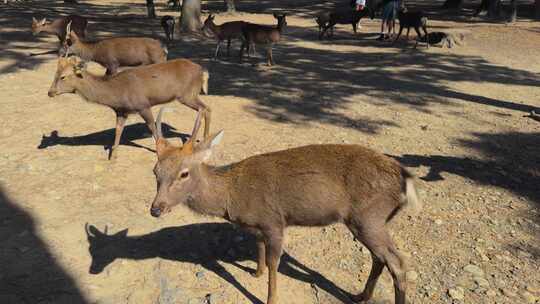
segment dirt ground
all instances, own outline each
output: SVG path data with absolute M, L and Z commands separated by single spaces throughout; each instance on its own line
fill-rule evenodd
M 390 225 L 400 250 L 408 257 L 408 297 L 412 303 L 540 303 L 540 122 L 526 116 L 540 105 L 540 24 L 524 17 L 512 25 L 489 23 L 484 20 L 445 16 L 422 1 L 415 4 L 430 10 L 430 28 L 465 35 L 464 44 L 451 49 L 437 47 L 412 49 L 413 42 L 402 41 L 396 45 L 375 41 L 380 20 L 362 20 L 359 35 L 353 36 L 350 26 L 338 26 L 334 39 L 319 41 L 312 14 L 332 3 L 310 1 L 239 1 L 240 15 L 217 15 L 217 23 L 238 19 L 273 24 L 272 11 L 289 12 L 284 40 L 274 48 L 275 68 L 259 65 L 263 58 L 237 63 L 238 43 L 234 44 L 233 57 L 210 61 L 216 43 L 210 40 L 184 37 L 169 46 L 169 58 L 188 57 L 210 70 L 210 95 L 201 97 L 212 107 L 212 130 L 225 129 L 225 138 L 213 157 L 212 164 L 228 164 L 254 154 L 315 143 L 344 143 L 365 145 L 394 157 L 415 173 L 424 210 L 416 217 L 401 216 Z M 251 236 L 217 218 L 201 217 L 180 206 L 160 220 L 150 216 L 149 207 L 155 193 L 153 140 L 140 117 L 130 117 L 116 161 L 108 161 L 106 148 L 112 143 L 115 123 L 112 110 L 85 102 L 76 95 L 46 96 L 56 68 L 55 55 L 27 56 L 56 48 L 56 38 L 44 35 L 35 38 L 28 32 L 32 15 L 53 17 L 61 13 L 77 13 L 89 17 L 92 36 L 142 35 L 163 37 L 157 20 L 146 20 L 144 1 L 92 1 L 67 8 L 62 1 L 22 1 L 0 6 L 0 303 L 263 303 L 266 298 L 266 277 L 253 279 L 255 245 Z M 279 287 L 280 303 L 350 303 L 347 296 L 361 292 L 372 264 L 368 251 L 355 241 L 342 224 L 322 228 L 289 228 L 280 268 Z M 177 103 L 169 104 L 176 112 L 166 113 L 166 136 L 179 143 L 191 129 L 196 113 Z M 385 270 L 371 303 L 394 303 L 391 276 Z M 203 14 L 221 9 L 221 0 L 203 4 Z M 158 15 L 170 14 L 159 0 Z

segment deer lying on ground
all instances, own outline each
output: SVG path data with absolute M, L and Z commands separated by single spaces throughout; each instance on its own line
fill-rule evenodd
M 448 33 L 442 32 L 429 32 L 428 34 L 423 36 L 417 37 L 415 47 L 416 48 L 419 43 L 428 43 L 429 45 L 433 45 L 440 44 L 441 49 L 446 44 L 448 48 L 452 48 L 455 45 L 462 45 L 464 38 L 463 34 L 456 35 Z
M 56 35 L 62 46 L 66 37 L 66 29 L 68 24 L 71 24 L 71 28 L 78 36 L 82 38 L 86 38 L 87 32 L 86 30 L 88 22 L 86 18 L 76 15 L 69 15 L 71 16 L 60 17 L 56 19 L 51 22 L 49 22 L 44 18 L 38 21 L 35 17 L 32 18 L 32 22 L 31 29 L 33 35 L 35 36 L 42 32 Z
M 204 163 L 209 157 L 214 146 L 222 139 L 223 131 L 196 145 L 191 139 L 181 147 L 175 147 L 160 135 L 156 144 L 158 161 L 154 169 L 158 190 L 150 210 L 151 216 L 158 217 L 169 212 L 175 205 L 184 204 L 198 213 L 221 217 L 245 228 L 257 236 L 258 261 L 255 277 L 260 277 L 268 266 L 269 270 L 268 293 L 267 304 L 277 304 L 277 270 L 282 252 L 285 228 L 289 226 L 323 226 L 338 222 L 344 223 L 358 240 L 362 242 L 372 253 L 372 268 L 364 291 L 352 299 L 357 302 L 368 301 L 372 295 L 377 280 L 385 265 L 393 276 L 395 291 L 395 304 L 406 304 L 406 287 L 404 261 L 395 247 L 385 226 L 404 206 L 411 205 L 417 209 L 421 208 L 413 182 L 413 176 L 394 159 L 357 145 L 313 145 L 253 156 L 236 163 L 221 167 L 213 167 Z M 157 118 L 156 129 L 160 129 L 162 111 Z
M 166 37 L 166 38 L 169 42 L 173 41 L 174 37 L 174 31 L 175 21 L 173 16 L 168 15 L 161 17 L 161 25 L 165 33 Z
M 103 105 L 112 109 L 116 114 L 116 127 L 114 143 L 110 151 L 109 158 L 115 158 L 125 122 L 129 114 L 138 113 L 145 121 L 156 140 L 159 134 L 155 128 L 151 107 L 160 104 L 167 103 L 175 99 L 179 102 L 198 112 L 195 124 L 191 136 L 196 137 L 200 126 L 200 120 L 202 116 L 205 122 L 204 131 L 204 137 L 208 136 L 210 124 L 210 108 L 202 102 L 199 95 L 202 90 L 207 95 L 209 74 L 207 70 L 187 59 L 178 59 L 156 64 L 126 70 L 112 76 L 96 76 L 84 70 L 84 63 L 78 58 L 73 56 L 68 58 L 59 57 L 56 74 L 48 93 L 49 98 L 66 93 L 76 93 L 87 101 Z
M 214 17 L 211 13 L 204 22 L 204 25 L 202 29 L 203 33 L 208 37 L 214 36 L 217 40 L 217 44 L 214 56 L 214 59 L 217 58 L 221 43 L 225 40 L 227 40 L 227 56 L 231 55 L 230 54 L 230 47 L 232 39 L 243 39 L 242 29 L 247 23 L 243 21 L 238 21 L 226 22 L 220 25 L 216 25 L 214 22 L 215 15 Z
M 98 63 L 105 67 L 107 75 L 113 75 L 117 73 L 119 67 L 146 65 L 165 62 L 167 58 L 168 49 L 159 40 L 141 37 L 122 37 L 105 39 L 100 41 L 92 42 L 86 42 L 80 39 L 79 35 L 74 31 L 70 31 L 70 24 L 68 24 L 66 41 L 64 42 L 63 55 L 73 54 L 79 57 L 85 61 L 93 61 Z
M 362 18 L 369 15 L 372 20 L 374 17 L 374 11 L 369 8 L 370 7 L 366 7 L 362 10 L 357 11 L 352 8 L 342 8 L 327 12 L 322 12 L 316 16 L 316 21 L 319 27 L 319 39 L 322 39 L 326 32 L 330 29 L 331 36 L 333 36 L 335 24 L 352 24 L 354 34 L 357 34 L 357 28 L 358 24 Z
M 242 61 L 244 48 L 247 46 L 247 55 L 250 56 L 250 50 L 255 51 L 255 45 L 257 44 L 266 46 L 267 52 L 267 64 L 270 66 L 274 64 L 273 60 L 272 51 L 273 45 L 279 42 L 284 28 L 287 24 L 286 19 L 286 14 L 278 14 L 274 13 L 273 16 L 277 19 L 278 23 L 276 27 L 272 26 L 255 24 L 248 23 L 241 29 L 244 37 L 240 52 L 240 61 Z
M 422 28 L 426 36 L 428 35 L 427 26 L 427 18 L 422 11 L 407 11 L 406 7 L 401 7 L 398 12 L 397 16 L 399 21 L 399 31 L 396 37 L 393 42 L 394 44 L 398 40 L 404 28 L 408 28 L 407 29 L 406 39 L 408 40 L 409 36 L 410 28 L 413 27 L 417 34 L 417 38 L 421 39 L 422 36 L 419 29 Z M 426 39 L 427 48 L 429 48 L 429 39 Z

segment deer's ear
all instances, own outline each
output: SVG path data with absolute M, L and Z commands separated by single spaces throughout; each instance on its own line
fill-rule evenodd
M 46 23 L 46 18 L 44 18 L 39 22 L 43 25 Z
M 36 18 L 34 17 L 32 17 L 32 23 L 36 24 L 38 22 Z
M 213 148 L 220 143 L 223 137 L 224 131 L 222 130 L 217 133 L 211 136 L 206 139 L 201 143 L 195 147 L 192 160 L 196 162 L 203 162 L 209 159 L 212 153 Z

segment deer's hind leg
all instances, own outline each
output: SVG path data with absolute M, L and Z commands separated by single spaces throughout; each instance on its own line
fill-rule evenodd
M 156 127 L 154 118 L 150 108 L 149 108 L 139 111 L 139 114 L 144 120 L 151 132 L 155 140 L 159 139 L 158 138 L 158 133 Z
M 196 97 L 190 101 L 178 100 L 183 104 L 196 111 L 197 111 L 197 115 L 191 136 L 192 140 L 196 139 L 198 132 L 200 128 L 201 119 L 204 119 L 205 124 L 204 129 L 204 138 L 207 138 L 209 134 L 211 118 L 211 109 L 198 97 Z
M 116 151 L 117 151 L 121 138 L 126 120 L 127 120 L 128 114 L 126 113 L 116 111 L 116 123 L 115 134 L 114 143 L 110 150 L 109 159 L 115 159 L 117 155 Z
M 362 224 L 356 223 L 353 221 L 347 225 L 356 238 L 370 250 L 372 257 L 372 268 L 363 292 L 353 297 L 353 300 L 358 303 L 363 303 L 371 299 L 377 281 L 385 265 L 391 274 L 394 282 L 395 300 L 395 304 L 406 304 L 406 293 L 405 267 L 403 259 L 395 247 L 393 242 L 389 234 L 384 225 L 384 219 L 379 223 L 372 221 L 367 224 L 364 220 Z

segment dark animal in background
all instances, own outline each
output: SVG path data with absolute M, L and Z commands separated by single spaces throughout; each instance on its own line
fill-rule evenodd
M 230 47 L 232 39 L 244 39 L 242 29 L 247 23 L 242 21 L 238 21 L 226 22 L 220 25 L 216 25 L 214 22 L 215 15 L 214 17 L 211 13 L 204 22 L 202 30 L 203 34 L 209 37 L 214 37 L 217 41 L 216 49 L 215 51 L 214 58 L 217 58 L 219 51 L 221 43 L 225 40 L 227 40 L 227 56 L 231 55 L 230 54 Z
M 166 37 L 166 39 L 170 42 L 174 40 L 174 34 L 175 20 L 173 16 L 166 15 L 161 18 L 161 25 L 165 33 Z
M 401 35 L 404 28 L 407 28 L 407 32 L 406 37 L 408 40 L 410 29 L 412 26 L 417 33 L 417 37 L 421 37 L 420 28 L 422 28 L 425 34 L 428 35 L 427 26 L 427 22 L 428 20 L 423 11 L 408 11 L 403 7 L 398 11 L 399 29 L 398 34 L 392 43 L 395 43 Z M 428 49 L 429 47 L 429 40 L 426 40 Z
M 70 16 L 60 17 L 56 19 L 51 22 L 49 22 L 44 18 L 38 21 L 35 17 L 32 18 L 32 22 L 31 29 L 33 35 L 35 36 L 43 32 L 56 35 L 58 38 L 61 44 L 63 44 L 66 37 L 66 28 L 68 24 L 71 24 L 71 30 L 75 32 L 81 38 L 85 39 L 87 35 L 87 30 L 88 20 L 84 17 L 76 15 L 68 15 Z
M 362 18 L 369 15 L 372 20 L 374 17 L 374 11 L 370 8 L 366 6 L 363 10 L 357 11 L 352 8 L 343 8 L 337 9 L 333 11 L 327 12 L 322 12 L 317 15 L 316 20 L 319 27 L 319 39 L 322 39 L 326 32 L 330 29 L 331 34 L 333 37 L 334 27 L 337 24 L 351 24 L 353 28 L 353 31 L 356 35 L 358 24 Z
M 196 138 L 200 126 L 201 116 L 205 121 L 204 135 L 208 136 L 210 124 L 210 108 L 203 103 L 199 97 L 200 92 L 207 94 L 209 74 L 207 70 L 196 64 L 186 59 L 178 59 L 165 62 L 126 70 L 112 76 L 97 76 L 86 71 L 83 62 L 77 57 L 59 57 L 56 74 L 48 93 L 49 98 L 66 93 L 76 93 L 89 102 L 100 104 L 111 108 L 116 114 L 117 119 L 114 143 L 110 152 L 110 158 L 114 158 L 118 147 L 125 123 L 129 114 L 137 113 L 145 120 L 155 139 L 162 136 L 160 130 L 156 131 L 151 107 L 156 105 L 170 102 L 176 99 L 179 102 L 198 112 L 195 124 L 192 133 L 192 137 Z
M 375 285 L 384 267 L 387 267 L 393 278 L 396 304 L 406 304 L 405 262 L 396 248 L 386 227 L 387 223 L 407 205 L 420 211 L 421 205 L 417 197 L 412 175 L 395 160 L 372 150 L 356 145 L 311 145 L 249 157 L 239 162 L 221 167 L 210 166 L 204 163 L 210 156 L 215 145 L 221 140 L 222 131 L 196 145 L 191 139 L 181 147 L 176 147 L 160 136 L 156 144 L 158 162 L 154 168 L 158 189 L 150 210 L 151 216 L 158 217 L 171 211 L 174 206 L 182 204 L 199 213 L 223 218 L 239 225 L 255 235 L 257 239 L 258 257 L 256 277 L 263 275 L 267 267 L 269 271 L 267 304 L 277 304 L 277 272 L 285 236 L 285 229 L 289 226 L 324 226 L 339 222 L 344 223 L 356 238 L 372 252 L 372 268 L 363 292 L 353 297 L 353 301 L 365 303 L 372 297 Z M 160 129 L 161 115 L 158 116 L 156 129 Z
M 274 64 L 273 60 L 272 49 L 273 45 L 280 41 L 284 29 L 287 24 L 286 19 L 286 14 L 278 14 L 274 13 L 273 16 L 278 22 L 277 26 L 272 26 L 246 23 L 242 30 L 244 39 L 240 51 L 240 60 L 242 62 L 243 52 L 247 45 L 247 55 L 250 56 L 250 52 L 251 50 L 255 51 L 255 46 L 256 44 L 265 46 L 267 50 L 267 64 L 270 66 Z
M 85 61 L 93 61 L 99 63 L 107 69 L 107 75 L 112 75 L 117 73 L 119 67 L 128 66 L 135 66 L 152 64 L 164 62 L 167 60 L 168 49 L 158 40 L 150 38 L 138 37 L 125 37 L 111 38 L 93 42 L 87 41 L 82 41 L 75 31 L 68 31 L 68 37 L 64 43 L 63 54 L 73 54 L 79 57 Z

